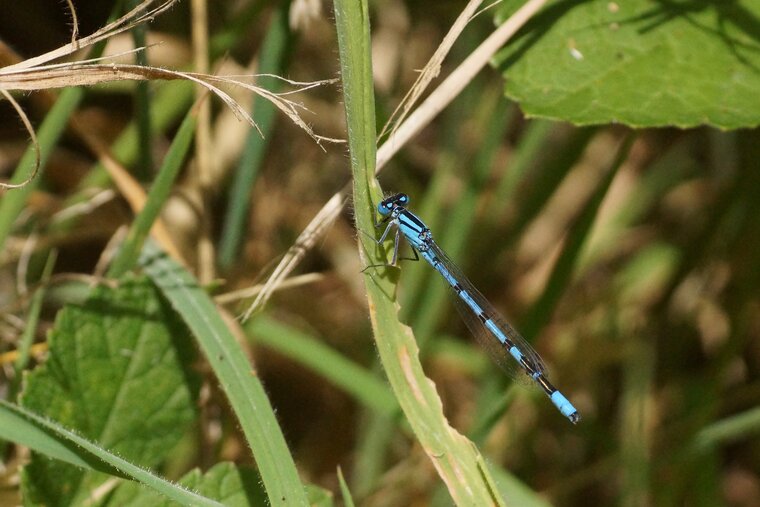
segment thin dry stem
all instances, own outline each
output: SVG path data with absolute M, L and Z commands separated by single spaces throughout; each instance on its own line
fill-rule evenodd
M 471 17 L 469 21 L 473 20 L 496 5 L 502 2 L 504 0 L 494 0 L 494 1 L 484 7 L 478 11 Z
M 244 323 L 255 311 L 263 307 L 274 292 L 289 275 L 307 253 L 329 228 L 340 213 L 347 199 L 340 193 L 336 193 L 312 220 L 304 231 L 300 234 L 295 243 L 287 252 L 270 277 L 265 283 L 263 288 L 254 301 L 240 318 Z
M 265 284 L 257 284 L 257 285 L 238 290 L 225 293 L 214 297 L 215 302 L 219 304 L 228 304 L 256 296 L 265 288 Z M 320 281 L 324 279 L 323 273 L 308 273 L 289 278 L 280 283 L 275 290 L 281 290 L 289 288 L 298 287 Z
M 53 214 L 51 218 L 51 223 L 61 222 L 73 219 L 74 217 L 81 216 L 93 213 L 95 209 L 114 199 L 117 195 L 114 189 L 110 189 L 96 190 L 87 200 L 73 204 Z
M 210 215 L 207 211 L 213 187 L 214 164 L 211 128 L 211 113 L 210 102 L 202 101 L 198 107 L 198 118 L 195 134 L 195 162 L 192 173 L 191 184 L 195 187 L 201 208 L 196 251 L 198 260 L 197 265 L 198 278 L 202 284 L 210 283 L 214 278 L 215 267 L 214 248 L 211 238 L 211 232 Z M 192 40 L 194 67 L 197 73 L 207 74 L 209 69 L 208 50 L 208 6 L 206 0 L 191 0 Z M 198 100 L 208 92 L 200 85 L 196 90 L 196 96 Z
M 425 66 L 412 86 L 387 121 L 378 137 L 382 139 L 391 126 L 393 126 L 392 132 L 405 119 L 409 112 L 429 85 L 440 73 L 441 65 L 454 43 L 472 18 L 474 13 L 481 4 L 483 0 L 470 0 L 465 8 L 460 14 L 441 43 Z
M 93 271 L 94 276 L 100 278 L 105 277 L 109 266 L 110 266 L 120 247 L 127 235 L 129 230 L 127 226 L 124 225 L 119 227 L 111 237 L 105 247 L 102 251 L 100 256 Z
M 77 44 L 77 40 L 79 35 L 79 24 L 78 19 L 75 8 L 71 0 L 66 0 L 69 11 L 71 15 L 72 20 L 72 24 L 71 41 L 72 46 L 76 46 L 78 48 Z
M 486 66 L 497 51 L 532 17 L 543 7 L 547 0 L 529 0 L 504 23 L 500 26 L 461 64 L 446 79 L 389 138 L 377 151 L 377 170 L 381 169 L 395 153 L 432 121 L 472 80 L 482 68 Z

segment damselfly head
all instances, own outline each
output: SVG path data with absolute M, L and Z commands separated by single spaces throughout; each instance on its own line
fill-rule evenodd
M 378 211 L 381 215 L 385 216 L 389 214 L 397 207 L 403 207 L 407 205 L 409 201 L 408 195 L 403 193 L 399 193 L 391 196 L 385 199 L 378 204 Z

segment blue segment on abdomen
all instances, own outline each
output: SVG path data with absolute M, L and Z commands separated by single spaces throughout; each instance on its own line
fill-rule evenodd
M 569 417 L 578 411 L 575 408 L 563 394 L 557 390 L 552 393 L 550 398 L 555 405 L 560 411 L 563 414 L 567 417 Z
M 476 315 L 480 315 L 483 311 L 480 307 L 471 296 L 467 291 L 463 291 L 458 294 L 464 302 L 469 306 Z
M 503 332 L 496 324 L 493 320 L 489 319 L 489 320 L 485 322 L 485 325 L 502 344 L 506 343 L 506 338 Z M 510 349 L 510 353 L 519 361 L 522 356 L 520 353 L 520 357 L 515 356 Z
M 513 346 L 509 348 L 509 353 L 520 363 L 521 363 L 523 359 L 523 354 L 517 347 Z

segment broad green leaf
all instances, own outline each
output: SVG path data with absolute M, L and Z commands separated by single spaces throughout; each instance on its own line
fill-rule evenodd
M 527 115 L 561 119 L 582 125 L 617 122 L 636 127 L 667 126 L 691 127 L 704 124 L 725 128 L 751 127 L 760 124 L 760 101 L 756 98 L 760 83 L 760 2 L 753 0 L 714 1 L 702 0 L 639 0 L 615 1 L 603 0 L 575 1 L 553 1 L 521 31 L 515 39 L 496 56 L 497 63 L 507 79 L 506 94 L 519 102 Z M 499 14 L 503 19 L 515 9 L 514 1 Z
M 35 413 L 43 415 L 124 459 L 145 467 L 155 466 L 178 441 L 195 416 L 193 400 L 188 374 L 181 366 L 189 362 L 184 355 L 193 349 L 186 339 L 187 331 L 177 320 L 171 308 L 163 303 L 153 286 L 146 279 L 123 279 L 118 288 L 98 287 L 82 307 L 65 307 L 59 314 L 49 338 L 50 353 L 47 361 L 28 375 L 21 400 L 23 406 Z M 86 470 L 33 453 L 32 461 L 24 468 L 23 487 L 27 502 L 49 505 L 68 505 L 81 503 L 110 476 Z
M 234 463 L 224 462 L 216 465 L 203 474 L 197 469 L 192 470 L 179 480 L 179 484 L 205 497 L 217 500 L 227 507 L 243 507 L 259 505 L 266 505 L 266 495 L 260 485 L 260 478 L 254 469 L 250 467 L 237 467 Z M 133 482 L 125 482 L 116 489 L 103 506 L 134 507 L 140 507 L 148 505 L 154 507 L 166 507 L 180 505 L 153 491 Z

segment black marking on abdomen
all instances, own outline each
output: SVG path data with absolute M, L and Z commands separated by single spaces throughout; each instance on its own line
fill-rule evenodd
M 546 378 L 542 373 L 534 379 L 539 385 L 545 392 L 545 393 L 551 397 L 552 394 L 558 390 L 546 379 Z

